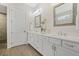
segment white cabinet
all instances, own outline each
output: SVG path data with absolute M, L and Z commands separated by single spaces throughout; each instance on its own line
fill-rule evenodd
M 28 33 L 28 40 L 29 44 L 33 45 L 31 46 L 37 46 L 35 44 L 36 40 L 35 39 L 35 35 L 31 33 Z
M 53 38 L 54 37 L 49 37 L 37 34 L 33 33 L 35 34 L 31 33 L 28 35 L 29 40 L 28 38 L 30 44 L 43 55 L 46 56 L 79 56 L 79 44 L 74 42 L 67 41 L 59 39 Z
M 32 44 L 34 45 L 35 49 L 39 50 L 40 49 L 39 46 L 40 46 L 39 43 L 39 37 L 38 39 L 39 36 L 35 34 L 31 35 L 33 36 L 32 39 Z
M 31 33 L 28 33 L 28 41 L 31 45 L 32 41 L 33 38 Z
M 28 33 L 28 42 L 37 50 L 41 52 L 42 52 L 42 41 L 41 36 L 36 34 Z
M 53 42 L 52 44 L 49 40 L 51 39 L 47 37 L 43 37 L 43 54 L 46 56 L 54 56 L 54 47 Z
M 56 54 L 54 55 L 59 56 L 78 56 L 79 54 L 79 53 L 76 52 L 66 48 L 62 47 L 57 47 L 56 50 Z
M 72 50 L 79 53 L 79 43 L 68 41 L 62 41 L 62 47 L 64 47 L 68 49 Z
M 60 46 L 56 47 L 56 56 L 79 56 L 79 44 L 74 42 L 68 41 L 64 41 L 63 39 L 62 43 L 62 47 L 58 47 Z
M 41 51 L 42 51 L 42 36 L 38 35 L 36 35 L 36 45 L 38 50 Z

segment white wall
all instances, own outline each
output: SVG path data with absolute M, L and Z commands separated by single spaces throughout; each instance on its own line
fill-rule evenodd
M 56 34 L 58 34 L 58 32 L 62 32 L 61 31 L 67 35 L 68 36 L 72 36 L 72 39 L 74 37 L 78 37 L 79 35 L 79 29 L 78 31 L 79 25 L 78 27 L 79 21 L 78 23 L 79 19 L 78 16 L 79 12 L 78 14 L 79 7 L 78 9 L 77 7 L 77 16 L 75 20 L 76 20 L 76 25 L 64 26 L 62 26 L 54 27 L 54 25 L 51 31 Z M 78 8 L 79 4 L 77 4 L 77 6 Z M 54 22 L 54 21 L 53 20 L 53 22 Z
M 52 15 L 54 14 L 50 13 L 53 11 L 52 8 L 51 4 L 47 3 L 49 4 L 40 4 L 40 7 L 39 5 L 36 9 L 35 7 L 36 11 L 40 9 L 41 9 L 39 13 L 38 12 L 34 12 L 33 10 L 32 17 L 30 20 L 31 23 L 33 23 L 29 25 L 33 25 L 30 27 L 34 27 L 34 15 L 35 17 L 37 13 L 37 15 L 40 14 L 41 14 L 41 20 L 46 19 L 46 30 L 47 28 L 46 32 L 50 31 L 50 27 L 52 24 L 53 23 L 48 24 L 50 23 L 48 22 L 53 22 L 52 17 L 53 19 Z M 35 31 L 35 28 L 32 28 L 32 31 Z M 53 26 L 52 25 L 52 27 L 53 27 Z
M 51 4 L 53 5 L 46 3 L 48 4 L 41 4 L 39 5 L 41 6 L 36 9 L 42 8 L 42 14 L 41 12 L 42 18 L 43 19 L 47 19 L 46 24 L 47 22 L 46 26 L 47 30 L 47 33 L 58 34 L 58 32 L 62 32 L 61 31 L 67 35 L 69 35 L 73 37 L 76 37 L 77 36 L 78 38 L 79 34 L 79 6 L 78 8 L 79 4 L 77 4 L 77 8 L 78 6 L 77 11 L 77 19 L 75 19 L 76 21 L 76 25 L 71 26 L 73 25 L 70 26 L 60 26 L 54 27 L 54 16 L 53 9 L 55 5 L 56 4 Z

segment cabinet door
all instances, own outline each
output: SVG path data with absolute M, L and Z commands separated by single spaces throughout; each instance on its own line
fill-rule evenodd
M 32 41 L 33 38 L 31 33 L 28 33 L 28 41 L 31 45 Z
M 38 48 L 36 43 L 37 41 L 36 42 L 37 38 L 36 40 L 36 35 L 32 33 L 28 33 L 28 41 L 30 45 L 31 43 L 31 46 L 37 50 Z
M 42 49 L 42 43 L 41 36 L 37 34 L 33 34 L 33 38 L 32 43 L 34 44 L 34 48 L 38 50 L 40 53 Z
M 49 56 L 54 56 L 54 45 L 51 43 L 50 43 L 49 39 L 50 40 L 48 37 L 43 37 L 43 54 Z
M 78 56 L 79 54 L 71 50 L 61 47 L 57 47 L 56 50 L 56 56 Z
M 35 45 L 36 47 L 37 45 L 37 41 L 39 38 L 37 40 L 38 35 L 37 37 L 37 34 L 33 34 L 33 40 L 32 41 Z
M 42 51 L 42 37 L 39 35 L 37 35 L 36 38 L 36 44 L 39 51 Z

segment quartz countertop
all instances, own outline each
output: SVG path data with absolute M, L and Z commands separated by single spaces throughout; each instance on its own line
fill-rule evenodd
M 62 35 L 63 36 L 56 34 L 52 34 L 50 33 L 51 34 L 47 33 L 33 32 L 30 32 L 30 31 L 27 33 L 32 33 L 44 36 L 51 37 L 64 40 L 70 41 L 77 42 L 79 43 L 79 37 L 77 35 L 76 37 L 74 36 L 64 35 L 66 36 Z

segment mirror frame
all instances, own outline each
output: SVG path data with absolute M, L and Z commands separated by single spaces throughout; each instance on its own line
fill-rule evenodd
M 36 28 L 42 27 L 41 26 L 41 15 L 39 15 L 35 16 L 35 29 Z M 39 26 L 36 22 L 39 21 L 38 24 L 39 22 Z M 36 19 L 38 16 L 39 18 L 39 20 Z
M 77 4 L 76 3 L 72 3 L 73 5 L 73 14 L 72 18 L 73 16 L 72 23 L 59 24 L 56 24 L 56 21 L 55 16 L 56 18 L 55 11 L 56 13 L 55 8 L 56 8 L 66 3 L 60 3 L 58 4 L 54 7 L 54 12 L 53 10 L 54 14 L 54 26 L 64 26 L 71 25 L 75 25 L 76 24 L 76 20 L 77 10 Z

